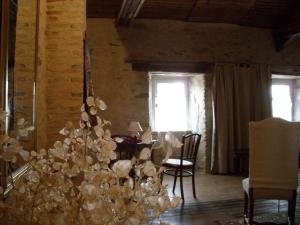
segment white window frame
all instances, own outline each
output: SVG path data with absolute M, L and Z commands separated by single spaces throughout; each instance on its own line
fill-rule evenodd
M 161 72 L 149 72 L 149 103 L 150 121 L 150 125 L 153 131 L 157 131 L 157 130 L 155 126 L 155 100 L 157 96 L 157 84 L 160 83 L 173 83 L 178 82 L 178 81 L 183 83 L 185 87 L 186 110 L 187 122 L 187 129 L 188 131 L 190 127 L 189 114 L 190 116 L 189 107 L 189 100 L 190 102 L 189 95 L 189 77 L 179 73 Z

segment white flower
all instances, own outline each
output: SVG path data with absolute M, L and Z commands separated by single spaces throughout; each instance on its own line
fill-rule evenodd
M 86 102 L 89 107 L 94 106 L 95 106 L 95 102 L 94 97 L 90 96 L 88 98 L 87 96 Z
M 82 112 L 81 117 L 81 119 L 85 122 L 87 122 L 89 120 L 89 116 L 87 112 Z
M 94 126 L 94 130 L 98 138 L 99 136 L 99 138 L 102 137 L 104 135 L 104 131 L 101 125 L 96 125 L 98 126 Z
M 145 199 L 148 204 L 152 207 L 155 208 L 158 203 L 158 196 L 150 196 Z
M 60 170 L 61 166 L 61 163 L 57 162 L 54 162 L 53 165 L 53 169 L 56 170 Z
M 70 132 L 65 128 L 64 128 L 60 130 L 59 133 L 60 134 L 65 136 L 69 134 Z
M 171 207 L 174 208 L 175 208 L 181 203 L 182 199 L 179 197 L 173 197 L 171 200 Z
M 60 159 L 65 160 L 67 160 L 68 156 L 68 153 L 67 155 L 68 150 L 67 146 L 62 144 L 60 141 L 56 141 L 54 145 L 54 148 L 53 149 L 49 149 L 49 153 L 53 156 Z
M 30 156 L 29 152 L 24 150 L 21 150 L 19 153 L 22 158 L 24 161 L 28 161 Z
M 150 161 L 148 161 L 144 163 L 144 167 L 142 171 L 143 171 L 143 173 L 147 176 L 155 176 L 156 174 L 156 170 L 155 165 Z
M 166 142 L 170 144 L 172 146 L 170 147 L 179 148 L 183 145 L 182 144 L 171 132 L 167 132 L 165 136 L 165 138 Z
M 142 143 L 149 144 L 151 143 L 152 139 L 152 131 L 150 127 L 143 133 L 141 140 L 142 140 Z
M 34 183 L 37 183 L 41 180 L 40 179 L 38 172 L 36 171 L 31 170 L 27 175 L 27 179 L 30 181 Z
M 116 143 L 112 140 L 106 140 L 102 139 L 101 142 L 102 145 L 100 150 L 98 154 L 97 153 L 97 158 L 100 162 L 104 162 L 109 163 L 111 159 L 112 160 L 115 160 L 116 158 L 116 152 L 114 151 L 116 148 Z
M 82 113 L 83 112 L 85 111 L 85 104 L 82 104 L 80 109 Z
M 95 209 L 97 204 L 97 201 L 85 201 L 85 204 L 84 202 L 83 208 L 89 211 L 91 211 Z
M 40 149 L 39 152 L 40 155 L 45 156 L 47 155 L 47 151 L 44 149 Z
M 106 110 L 107 108 L 107 107 L 104 101 L 99 99 L 100 98 L 96 98 L 95 102 L 97 107 L 99 107 L 100 110 Z
M 90 107 L 89 111 L 91 115 L 96 115 L 97 113 L 97 109 L 94 107 Z
M 104 133 L 104 136 L 102 136 L 106 139 L 110 139 L 111 138 L 111 134 L 110 130 L 106 129 Z
M 139 159 L 143 160 L 147 160 L 150 159 L 151 155 L 151 150 L 150 149 L 146 147 L 147 148 L 143 148 L 139 155 Z
M 121 160 L 117 161 L 117 162 L 113 164 L 112 170 L 118 175 L 116 176 L 123 177 L 127 177 L 132 167 L 132 163 L 131 160 Z
M 81 189 L 83 196 L 86 198 L 84 199 L 90 200 L 94 200 L 96 198 L 97 194 L 97 187 L 95 185 L 91 184 L 83 184 L 81 185 Z
M 158 203 L 160 210 L 161 211 L 163 212 L 164 211 L 171 207 L 171 203 L 168 197 L 169 196 L 160 196 L 158 199 Z
M 87 163 L 91 165 L 92 163 L 93 165 L 93 158 L 90 156 L 86 156 L 86 159 Z

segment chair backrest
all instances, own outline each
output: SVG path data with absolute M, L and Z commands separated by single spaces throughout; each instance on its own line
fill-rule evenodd
M 269 188 L 293 190 L 297 188 L 297 179 L 298 157 L 299 151 L 298 147 L 299 123 L 289 122 L 279 118 L 270 118 L 256 122 L 250 122 L 249 125 L 250 158 L 249 167 L 249 186 L 253 188 Z
M 201 138 L 201 135 L 196 133 L 192 133 L 192 134 L 183 135 L 182 138 L 182 142 L 183 144 L 181 150 L 181 163 L 182 165 L 182 160 L 187 160 L 192 162 L 195 164 L 197 157 L 198 152 Z

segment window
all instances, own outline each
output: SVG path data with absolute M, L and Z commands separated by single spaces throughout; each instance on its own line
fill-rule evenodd
M 298 98 L 300 97 L 300 79 L 297 77 L 284 75 L 273 75 L 272 84 L 272 111 L 273 117 L 279 117 L 286 120 L 291 121 L 299 121 L 300 118 Z
M 292 109 L 291 90 L 290 85 L 286 84 L 273 84 L 272 87 L 272 104 L 273 116 L 275 117 L 279 117 L 286 120 L 291 121 L 292 121 Z
M 150 121 L 152 129 L 156 131 L 183 131 L 188 130 L 189 126 L 188 125 L 188 78 L 181 76 L 177 74 L 169 73 L 160 74 L 156 73 L 150 73 L 150 108 L 151 110 Z

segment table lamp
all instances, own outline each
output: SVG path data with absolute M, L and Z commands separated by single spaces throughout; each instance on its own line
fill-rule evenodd
M 139 131 L 140 132 L 144 131 L 143 130 L 139 122 L 137 121 L 131 121 L 128 127 L 128 131 L 130 131 L 132 135 L 132 136 L 136 136 L 139 137 L 140 135 Z

